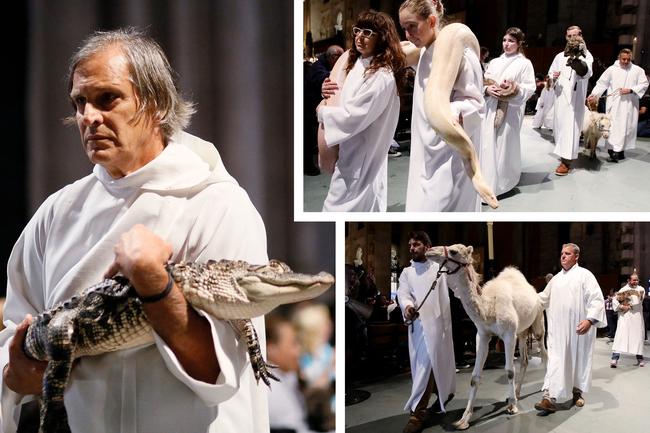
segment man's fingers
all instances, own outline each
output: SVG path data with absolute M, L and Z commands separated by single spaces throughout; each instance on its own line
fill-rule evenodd
M 111 278 L 117 274 L 119 270 L 119 266 L 118 266 L 117 262 L 113 262 L 109 267 L 107 271 L 104 274 L 104 278 Z

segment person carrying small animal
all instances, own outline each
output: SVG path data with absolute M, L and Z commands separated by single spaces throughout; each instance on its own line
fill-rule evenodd
M 618 291 L 612 302 L 613 309 L 618 312 L 619 316 L 616 331 L 612 348 L 612 354 L 610 366 L 616 369 L 621 353 L 628 353 L 636 356 L 637 366 L 641 367 L 645 366 L 643 353 L 645 332 L 642 311 L 643 300 L 645 295 L 645 291 L 643 287 L 639 286 L 639 278 L 636 272 L 629 276 L 627 284 Z
M 555 175 L 564 176 L 570 173 L 572 161 L 578 158 L 579 142 L 583 123 L 585 108 L 585 99 L 587 91 L 588 81 L 592 74 L 593 57 L 586 48 L 580 27 L 571 25 L 566 32 L 567 44 L 565 50 L 556 55 L 549 70 L 548 74 L 554 81 L 554 94 L 555 92 L 553 131 L 555 146 L 553 153 L 561 158 L 560 164 L 555 171 Z
M 625 150 L 635 149 L 639 112 L 639 102 L 645 93 L 649 85 L 648 80 L 643 69 L 632 63 L 632 51 L 626 48 L 621 50 L 615 63 L 604 71 L 587 100 L 593 103 L 607 90 L 606 111 L 612 118 L 612 125 L 610 134 L 606 141 L 609 155 L 609 161 L 616 163 L 620 160 L 625 159 Z
M 4 368 L 0 390 L 2 401 L 1 431 L 15 433 L 21 403 L 41 394 L 44 363 L 25 357 L 23 341 L 32 317 L 68 299 L 79 290 L 119 273 L 131 281 L 154 333 L 155 343 L 81 359 L 73 368 L 64 400 L 71 432 L 96 433 L 135 431 L 166 432 L 269 431 L 266 388 L 257 384 L 244 346 L 230 324 L 191 307 L 165 268 L 166 261 L 244 260 L 256 264 L 267 263 L 265 226 L 248 196 L 226 170 L 214 145 L 184 132 L 194 111 L 193 103 L 183 99 L 173 78 L 174 74 L 164 52 L 155 41 L 136 29 L 129 28 L 91 34 L 71 58 L 67 88 L 72 108 L 69 123 L 77 125 L 83 149 L 94 166 L 93 172 L 54 193 L 41 205 L 16 242 L 7 265 L 8 279 L 5 320 L 8 327 L 0 335 L 0 366 Z M 252 319 L 264 346 L 263 317 Z

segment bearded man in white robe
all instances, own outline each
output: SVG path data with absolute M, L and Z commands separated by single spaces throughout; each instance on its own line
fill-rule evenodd
M 612 116 L 612 124 L 610 134 L 607 140 L 607 149 L 610 156 L 609 161 L 616 163 L 620 160 L 625 159 L 624 151 L 635 149 L 639 111 L 639 102 L 648 88 L 648 80 L 643 69 L 631 63 L 632 51 L 628 49 L 622 49 L 619 54 L 617 61 L 603 72 L 592 92 L 588 99 L 594 103 L 606 90 L 608 96 L 606 102 L 606 112 Z
M 562 159 L 555 171 L 555 175 L 562 176 L 569 174 L 572 161 L 578 158 L 579 140 L 583 123 L 588 82 L 592 74 L 593 57 L 589 51 L 585 49 L 585 57 L 567 58 L 564 51 L 556 55 L 549 70 L 548 74 L 554 81 L 554 94 L 555 92 L 553 131 L 555 146 L 554 153 Z M 579 26 L 570 26 L 566 32 L 567 43 L 576 37 L 583 37 Z
M 612 304 L 613 309 L 619 314 L 615 336 L 612 348 L 612 358 L 610 364 L 611 368 L 616 368 L 621 353 L 626 353 L 636 355 L 637 366 L 641 367 L 645 366 L 643 353 L 645 333 L 642 308 L 645 292 L 644 288 L 638 285 L 639 281 L 639 276 L 635 273 L 629 277 L 626 285 L 617 292 L 625 298 L 629 298 L 629 302 L 620 302 L 617 296 L 613 297 Z M 636 295 L 627 292 L 636 292 Z
M 551 414 L 557 410 L 556 400 L 573 396 L 573 403 L 580 408 L 586 403 L 582 394 L 588 392 L 590 387 L 593 353 L 596 336 L 596 327 L 606 327 L 604 301 L 602 291 L 594 275 L 586 269 L 578 265 L 580 250 L 578 246 L 572 243 L 563 245 L 560 259 L 562 270 L 551 279 L 544 290 L 539 296 L 547 315 L 548 323 L 548 364 L 543 386 L 544 396 L 541 401 L 535 404 L 535 408 Z
M 77 124 L 85 153 L 95 166 L 92 173 L 52 194 L 39 208 L 16 243 L 8 262 L 8 281 L 5 314 L 6 329 L 0 333 L 1 403 L 0 432 L 16 432 L 22 404 L 41 394 L 45 362 L 32 360 L 23 353 L 24 336 L 33 317 L 107 277 L 120 273 L 132 282 L 154 334 L 154 343 L 82 359 L 74 364 L 65 394 L 65 404 L 71 433 L 145 432 L 253 432 L 269 431 L 266 389 L 257 385 L 245 348 L 229 324 L 190 306 L 165 268 L 166 261 L 206 261 L 210 259 L 239 259 L 254 263 L 267 263 L 265 226 L 246 193 L 227 172 L 214 145 L 182 131 L 194 112 L 193 105 L 179 95 L 167 57 L 155 41 L 132 28 L 92 34 L 70 60 L 68 90 L 74 113 L 70 121 Z M 265 347 L 263 318 L 254 318 L 261 346 Z
M 429 236 L 423 231 L 409 233 L 409 249 L 412 257 L 411 266 L 405 268 L 399 278 L 398 299 L 405 321 L 409 324 L 409 347 L 411 370 L 413 384 L 410 397 L 404 409 L 409 410 L 411 415 L 403 433 L 412 433 L 419 432 L 429 425 L 435 412 L 445 412 L 445 405 L 453 398 L 455 390 L 455 361 L 453 347 L 451 314 L 449 297 L 445 274 L 439 276 L 434 290 L 428 293 L 437 276 L 439 265 L 426 259 L 425 251 L 432 246 Z M 432 392 L 437 393 L 438 399 L 428 410 L 427 406 Z

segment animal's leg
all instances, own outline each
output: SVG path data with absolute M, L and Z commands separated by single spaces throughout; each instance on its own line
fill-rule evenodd
M 270 379 L 279 380 L 270 370 L 272 368 L 276 368 L 276 365 L 268 364 L 264 359 L 260 348 L 258 336 L 251 320 L 246 319 L 246 320 L 231 320 L 230 322 L 242 339 L 245 340 L 250 360 L 256 380 L 259 382 L 260 378 L 268 386 L 270 386 Z
M 509 388 L 508 405 L 506 411 L 508 413 L 513 414 L 518 412 L 517 405 L 517 399 L 515 393 L 515 386 L 514 379 L 515 375 L 514 358 L 514 352 L 517 339 L 514 330 L 506 333 L 502 336 L 505 348 L 505 367 Z
M 532 332 L 535 338 L 538 342 L 538 345 L 540 349 L 540 355 L 543 363 L 546 364 L 548 357 L 547 352 L 544 341 L 545 334 L 545 330 L 543 310 L 542 312 L 541 308 L 535 320 L 532 325 Z
M 457 430 L 464 430 L 469 428 L 469 421 L 473 412 L 473 408 L 481 378 L 481 374 L 488 354 L 490 337 L 489 335 L 483 335 L 479 332 L 477 332 L 476 339 L 476 358 L 471 380 L 469 398 L 466 409 L 463 414 L 462 418 L 453 424 Z
M 68 422 L 67 414 L 64 404 L 64 392 L 69 380 L 72 365 L 74 349 L 74 322 L 62 314 L 59 320 L 51 322 L 49 331 L 48 364 L 44 373 L 43 380 L 42 398 L 40 410 L 40 418 L 39 433 L 70 433 Z
M 518 335 L 520 354 L 520 369 L 517 375 L 515 391 L 515 395 L 518 400 L 520 397 L 521 388 L 528 364 L 528 348 L 527 339 L 530 334 L 528 329 L 524 332 Z

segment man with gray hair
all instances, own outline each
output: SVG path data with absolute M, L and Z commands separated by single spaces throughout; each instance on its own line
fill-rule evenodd
M 44 363 L 27 358 L 22 350 L 25 333 L 32 317 L 72 297 L 77 291 L 120 272 L 132 282 L 154 331 L 155 343 L 83 359 L 74 366 L 64 400 L 71 432 L 162 431 L 229 431 L 256 432 L 269 430 L 266 389 L 257 385 L 246 351 L 231 326 L 201 311 L 191 308 L 163 265 L 168 261 L 205 261 L 209 259 L 239 259 L 254 263 L 267 263 L 265 227 L 246 193 L 227 172 L 214 145 L 182 131 L 194 111 L 193 104 L 180 97 L 168 59 L 156 41 L 132 28 L 92 34 L 72 58 L 67 89 L 74 112 L 67 122 L 77 124 L 84 150 L 94 166 L 92 173 L 54 193 L 42 204 L 17 240 L 8 263 L 8 280 L 5 319 L 8 327 L 0 335 L 0 367 L 4 367 L 0 385 L 3 433 L 15 432 L 21 404 L 40 394 Z M 264 348 L 264 321 L 259 318 L 253 320 Z
M 562 246 L 560 261 L 563 269 L 549 281 L 543 292 L 539 293 L 540 300 L 546 311 L 548 322 L 548 364 L 543 386 L 544 396 L 542 400 L 535 404 L 535 408 L 551 414 L 557 410 L 556 400 L 573 397 L 573 403 L 578 407 L 584 406 L 585 402 L 582 392 L 588 392 L 590 387 L 593 352 L 596 338 L 596 328 L 606 326 L 603 294 L 597 280 L 590 271 L 578 265 L 580 250 L 576 244 L 569 243 Z

